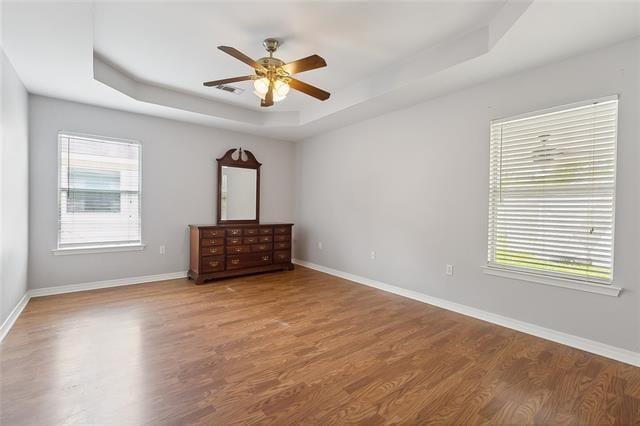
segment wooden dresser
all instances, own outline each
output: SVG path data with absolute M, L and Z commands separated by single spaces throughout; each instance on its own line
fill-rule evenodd
M 292 224 L 280 223 L 264 223 L 256 224 L 190 225 L 190 259 L 188 276 L 198 284 L 202 284 L 207 280 L 278 270 L 293 270 L 293 265 L 291 261 L 292 239 Z

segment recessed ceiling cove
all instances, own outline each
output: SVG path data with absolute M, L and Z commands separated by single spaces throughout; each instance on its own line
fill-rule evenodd
M 414 78 L 487 52 L 489 48 L 489 27 L 505 6 L 505 1 L 444 2 L 329 2 L 279 3 L 275 2 L 235 3 L 157 3 L 97 2 L 94 12 L 94 51 L 97 65 L 93 68 L 96 79 L 139 100 L 193 111 L 262 126 L 297 126 L 336 112 L 402 85 L 410 84 Z M 323 104 L 299 91 L 291 91 L 286 102 L 276 102 L 269 114 L 288 113 L 266 120 L 245 112 L 264 112 L 250 87 L 240 93 L 203 87 L 202 82 L 210 80 L 212 76 L 229 77 L 247 75 L 247 64 L 232 59 L 216 47 L 231 46 L 251 58 L 264 57 L 263 39 L 270 36 L 279 40 L 278 57 L 288 62 L 318 51 L 330 66 L 304 73 L 305 82 L 335 95 Z M 430 57 L 439 53 L 429 51 L 438 46 L 455 53 L 446 60 Z M 218 108 L 202 108 L 202 98 L 221 104 Z M 230 82 L 226 86 L 245 87 L 241 82 Z M 184 95 L 199 97 L 190 104 Z
M 300 0 L 291 2 L 253 1 L 178 2 L 98 1 L 3 2 L 3 49 L 30 93 L 283 139 L 296 140 L 500 77 L 640 36 L 639 21 L 640 3 L 620 0 L 563 2 L 516 0 L 492 1 L 398 1 L 320 2 Z M 317 54 L 327 62 L 326 67 L 306 71 L 300 79 L 331 94 L 330 98 L 322 102 L 300 91 L 289 90 L 284 101 L 262 108 L 250 82 L 228 83 L 223 91 L 202 85 L 206 81 L 250 74 L 249 67 L 216 47 L 231 46 L 255 60 L 266 55 L 262 41 L 269 36 L 279 40 L 277 57 L 287 62 Z

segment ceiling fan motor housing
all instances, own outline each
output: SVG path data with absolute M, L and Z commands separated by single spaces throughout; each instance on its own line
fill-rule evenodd
M 267 69 L 280 67 L 285 64 L 282 60 L 277 58 L 271 57 L 264 57 L 259 59 L 256 61 Z
M 278 58 L 270 57 L 264 57 L 257 60 L 258 63 L 263 66 L 266 71 L 255 69 L 256 74 L 259 78 L 264 77 L 268 78 L 270 81 L 281 80 L 285 82 L 289 82 L 288 73 L 281 67 L 286 63 Z
M 269 53 L 269 57 L 263 57 L 257 60 L 258 63 L 264 67 L 267 71 L 266 73 L 256 70 L 256 74 L 261 77 L 266 77 L 272 81 L 279 77 L 285 77 L 289 74 L 281 67 L 286 63 L 280 59 L 273 57 L 273 54 L 277 49 L 280 43 L 277 39 L 272 38 L 268 38 L 263 41 L 263 45 Z

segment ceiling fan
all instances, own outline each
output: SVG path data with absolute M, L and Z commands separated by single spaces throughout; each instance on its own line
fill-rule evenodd
M 291 75 L 319 68 L 325 67 L 326 63 L 323 58 L 315 54 L 292 62 L 286 63 L 280 59 L 273 57 L 273 53 L 277 50 L 279 43 L 278 39 L 266 38 L 263 44 L 269 55 L 256 61 L 234 48 L 227 46 L 218 46 L 219 49 L 250 66 L 254 68 L 255 74 L 206 82 L 202 84 L 208 87 L 249 80 L 254 81 L 254 94 L 261 98 L 261 107 L 269 107 L 284 99 L 291 88 L 323 101 L 330 97 L 330 93 L 291 77 Z

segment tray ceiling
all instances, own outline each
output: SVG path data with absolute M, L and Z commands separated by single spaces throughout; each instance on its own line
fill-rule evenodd
M 640 7 L 637 2 L 459 1 L 399 2 L 257 2 L 8 2 L 3 3 L 3 47 L 28 90 L 32 93 L 293 140 L 414 103 L 462 87 L 640 35 Z M 267 110 L 260 108 L 248 82 L 235 84 L 247 90 L 241 96 L 202 86 L 202 81 L 249 74 L 251 69 L 216 49 L 217 44 L 231 45 L 256 58 L 264 56 L 261 40 L 272 35 L 283 42 L 276 56 L 288 61 L 317 53 L 327 59 L 328 67 L 300 74 L 300 79 L 330 91 L 333 97 L 323 103 L 299 93 L 291 93 L 286 100 Z

